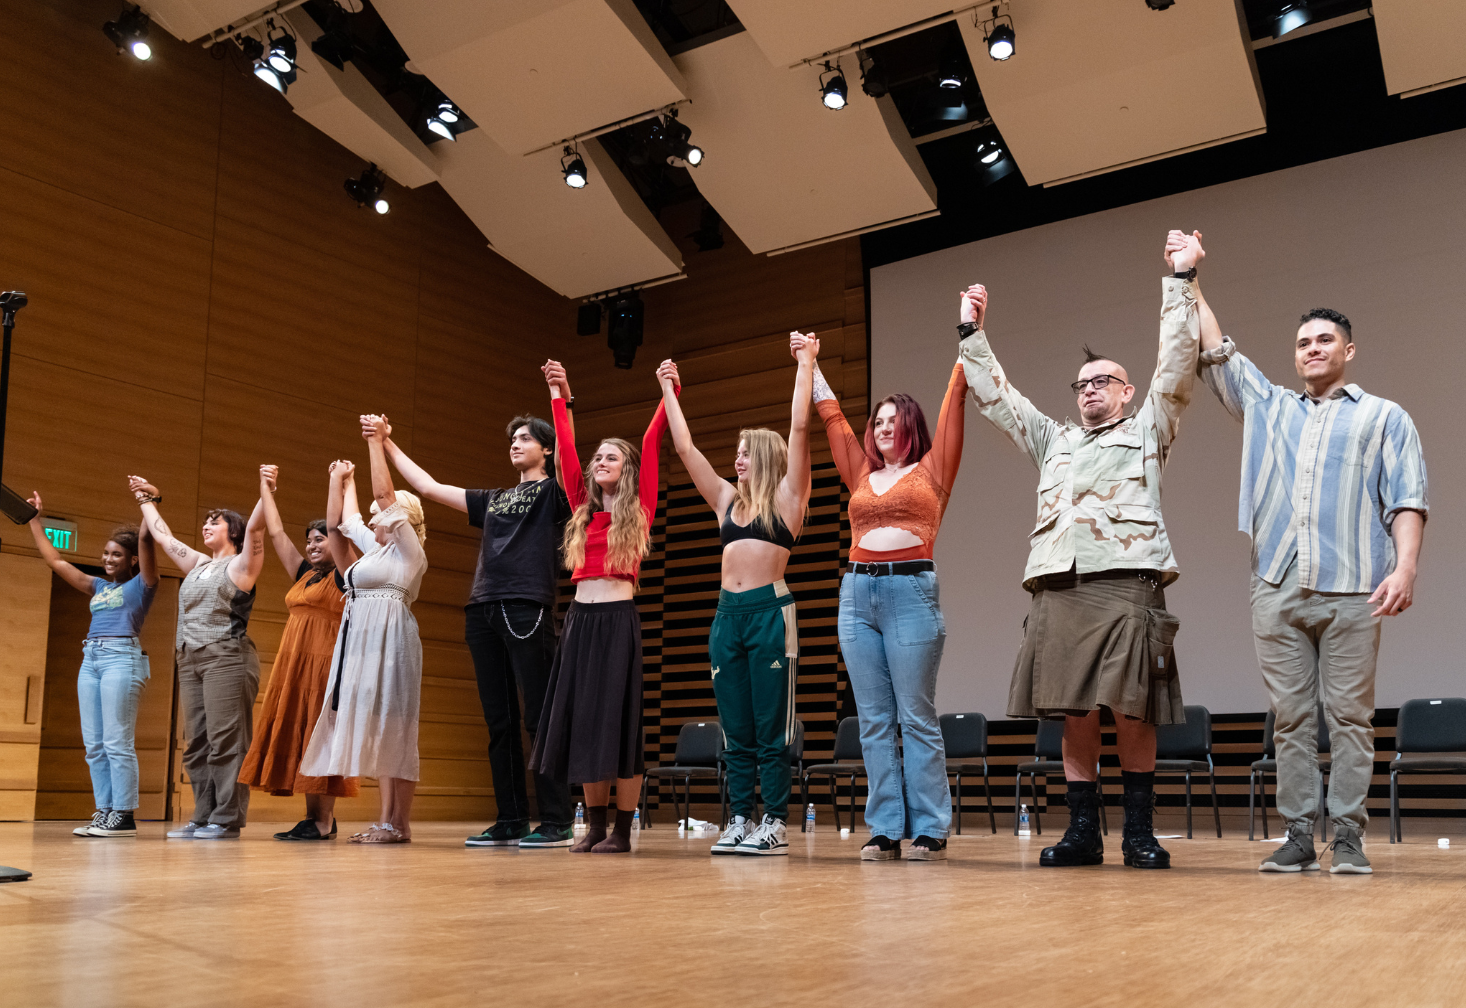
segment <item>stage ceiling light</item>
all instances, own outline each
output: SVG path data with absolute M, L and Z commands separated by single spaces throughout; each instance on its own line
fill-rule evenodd
M 281 74 L 287 74 L 295 69 L 297 52 L 295 39 L 288 35 L 282 35 L 271 40 L 271 45 L 268 60 L 271 67 Z
M 145 61 L 151 58 L 152 53 L 150 45 L 146 41 L 150 25 L 150 18 L 138 5 L 125 6 L 116 20 L 107 22 L 103 25 L 103 32 L 116 47 L 119 55 L 130 51 L 135 58 Z
M 1312 15 L 1306 2 L 1294 2 L 1284 6 L 1275 20 L 1273 38 L 1279 38 L 1288 33 L 1307 24 L 1311 19 Z
M 455 141 L 456 137 L 449 125 L 440 117 L 429 117 L 426 122 L 427 128 L 435 134 L 451 141 Z
M 825 107 L 835 111 L 845 108 L 847 104 L 848 89 L 844 76 L 837 67 L 825 62 L 825 72 L 821 74 L 821 83 L 822 101 Z
M 445 100 L 439 104 L 438 111 L 436 118 L 445 123 L 452 124 L 456 123 L 460 117 L 460 113 L 450 100 Z
M 612 350 L 615 368 L 628 370 L 633 366 L 637 349 L 643 342 L 644 305 L 638 293 L 633 292 L 610 299 L 608 311 L 608 347 Z
M 344 183 L 344 188 L 350 198 L 360 207 L 371 206 L 379 214 L 385 215 L 390 211 L 390 205 L 383 195 L 385 187 L 385 175 L 375 164 L 371 164 L 356 178 L 348 178 Z
M 1175 0 L 1145 0 L 1146 3 L 1150 10 L 1161 11 L 1166 10 L 1174 5 Z
M 701 163 L 705 155 L 702 149 L 690 143 L 691 129 L 677 119 L 676 110 L 672 109 L 665 118 L 661 129 L 669 163 L 684 162 L 687 166 L 696 167 Z
M 1011 57 L 1015 51 L 1015 32 L 1011 25 L 1005 24 L 997 24 L 985 40 L 990 58 L 996 61 L 1002 61 Z
M 588 179 L 587 169 L 582 157 L 571 146 L 566 146 L 561 160 L 562 172 L 566 184 L 573 189 L 581 189 L 586 186 Z

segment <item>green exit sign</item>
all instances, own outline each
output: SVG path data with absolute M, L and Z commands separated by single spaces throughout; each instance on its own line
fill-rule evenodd
M 56 549 L 74 552 L 78 550 L 78 527 L 76 523 L 48 516 L 41 519 L 43 530 L 47 538 Z

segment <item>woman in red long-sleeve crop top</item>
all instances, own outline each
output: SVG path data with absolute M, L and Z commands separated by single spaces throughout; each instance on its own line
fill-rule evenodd
M 617 853 L 630 850 L 630 830 L 639 797 L 644 766 L 642 743 L 642 648 L 640 618 L 633 599 L 641 563 L 647 551 L 657 501 L 660 440 L 667 427 L 665 408 L 660 404 L 642 440 L 641 450 L 621 438 L 603 438 L 583 472 L 576 452 L 568 376 L 560 362 L 550 360 L 542 368 L 550 390 L 556 437 L 556 473 L 573 509 L 564 534 L 564 562 L 571 570 L 577 593 L 566 614 L 559 649 L 552 667 L 530 765 L 542 773 L 584 787 L 589 828 L 571 852 Z M 613 832 L 607 834 L 607 812 L 612 781 L 616 782 L 617 814 Z
M 849 566 L 841 581 L 837 633 L 856 700 L 869 793 L 865 814 L 871 837 L 860 853 L 864 861 L 899 858 L 902 839 L 911 839 L 907 860 L 945 860 L 951 812 L 943 741 L 935 706 L 935 685 L 945 640 L 933 547 L 960 463 L 967 384 L 960 360 L 954 365 L 933 438 L 917 400 L 901 393 L 887 396 L 872 409 L 863 441 L 855 436 L 830 388 L 816 367 L 813 398 L 825 425 L 834 460 L 850 495 L 848 509 L 852 538 Z M 987 293 L 977 287 L 963 297 L 960 328 L 980 328 Z M 896 733 L 899 723 L 904 741 L 898 756 Z

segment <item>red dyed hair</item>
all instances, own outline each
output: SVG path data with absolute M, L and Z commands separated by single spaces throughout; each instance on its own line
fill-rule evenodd
M 905 394 L 898 393 L 886 397 L 876 403 L 872 410 L 865 429 L 863 448 L 873 470 L 884 468 L 887 463 L 876 446 L 874 427 L 875 418 L 883 406 L 889 403 L 896 407 L 895 447 L 902 467 L 917 462 L 931 450 L 932 441 L 927 422 L 921 407 L 915 399 Z

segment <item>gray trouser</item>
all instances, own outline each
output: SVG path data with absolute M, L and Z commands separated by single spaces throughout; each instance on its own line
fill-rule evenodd
M 253 707 L 259 684 L 260 666 L 254 643 L 247 637 L 214 642 L 199 648 L 178 648 L 175 657 L 186 743 L 182 761 L 192 785 L 196 803 L 190 821 L 238 828 L 245 826 L 250 788 L 238 781 L 252 738 Z
M 1275 737 L 1278 768 L 1277 805 L 1281 818 L 1301 831 L 1312 831 L 1318 803 L 1317 706 L 1321 697 L 1332 744 L 1328 799 L 1330 821 L 1363 830 L 1367 822 L 1366 799 L 1373 772 L 1373 739 L 1374 687 L 1381 618 L 1370 615 L 1374 608 L 1367 593 L 1326 593 L 1299 587 L 1295 562 L 1275 587 L 1254 575 L 1251 584 L 1252 619 L 1259 664 L 1275 710 Z

